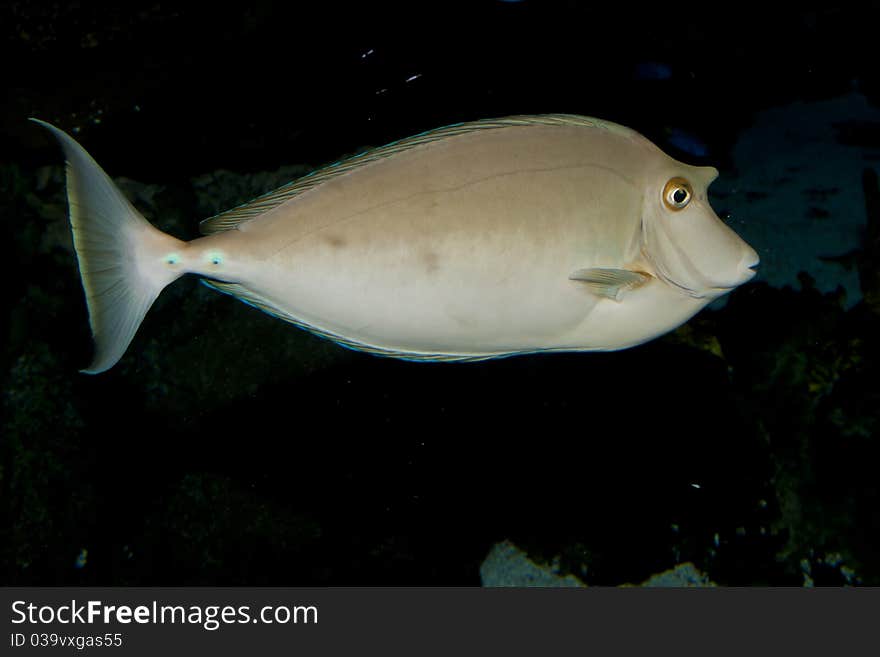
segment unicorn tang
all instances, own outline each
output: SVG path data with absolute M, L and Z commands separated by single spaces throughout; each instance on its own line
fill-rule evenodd
M 71 223 L 97 351 L 89 373 L 107 370 L 122 356 L 150 305 L 166 285 L 187 272 L 201 275 L 212 286 L 290 322 L 354 348 L 390 356 L 421 360 L 475 360 L 527 352 L 613 350 L 640 344 L 679 326 L 706 304 L 753 277 L 758 255 L 713 213 L 705 190 L 718 173 L 714 168 L 688 166 L 669 157 L 638 133 L 613 123 L 572 115 L 541 115 L 479 121 L 433 130 L 327 167 L 242 206 L 201 222 L 204 237 L 184 243 L 155 229 L 139 215 L 87 153 L 67 134 L 41 121 L 60 141 L 67 157 Z

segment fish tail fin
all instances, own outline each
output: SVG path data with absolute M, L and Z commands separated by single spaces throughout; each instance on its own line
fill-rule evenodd
M 67 191 L 73 240 L 86 299 L 95 349 L 93 361 L 81 372 L 95 374 L 108 370 L 121 358 L 134 336 L 144 317 L 162 289 L 182 274 L 178 254 L 187 244 L 156 229 L 136 210 L 102 169 L 74 139 L 61 130 L 43 121 L 31 119 L 51 132 L 61 145 L 66 157 Z

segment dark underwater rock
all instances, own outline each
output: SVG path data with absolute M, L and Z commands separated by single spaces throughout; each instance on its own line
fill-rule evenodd
M 735 295 L 725 312 L 721 342 L 746 405 L 755 419 L 754 430 L 763 436 L 770 450 L 774 471 L 772 480 L 780 513 L 772 530 L 786 540 L 777 557 L 791 568 L 804 559 L 818 561 L 838 554 L 831 572 L 824 561 L 824 583 L 878 582 L 877 555 L 880 548 L 880 520 L 871 508 L 879 493 L 872 464 L 877 462 L 876 432 L 880 418 L 878 391 L 880 355 L 876 346 L 877 321 L 869 318 L 864 303 L 845 313 L 839 295 L 818 293 L 805 276 L 802 291 L 751 286 L 750 293 Z
M 876 171 L 871 168 L 865 168 L 862 181 L 865 199 L 867 221 L 863 239 L 861 255 L 858 261 L 858 271 L 863 294 L 867 308 L 876 315 L 880 315 L 880 190 Z

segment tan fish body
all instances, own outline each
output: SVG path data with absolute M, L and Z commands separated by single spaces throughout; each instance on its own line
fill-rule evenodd
M 158 231 L 138 214 L 88 154 L 67 134 L 41 121 L 61 142 L 67 158 L 71 223 L 97 351 L 88 373 L 104 372 L 122 356 L 150 305 L 164 286 L 186 272 L 201 275 L 215 288 L 234 295 L 270 313 L 353 348 L 396 357 L 421 360 L 474 360 L 527 352 L 616 350 L 642 343 L 681 325 L 710 301 L 753 277 L 758 255 L 712 212 L 705 190 L 718 171 L 676 162 L 639 134 L 616 124 L 580 116 L 544 115 L 481 121 L 442 128 L 340 162 L 202 223 L 204 237 L 185 243 Z

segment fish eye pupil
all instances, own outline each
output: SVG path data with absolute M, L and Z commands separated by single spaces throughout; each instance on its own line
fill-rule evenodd
M 667 209 L 674 211 L 679 211 L 684 209 L 691 201 L 693 194 L 691 186 L 686 179 L 680 177 L 676 177 L 669 180 L 663 189 L 662 199 Z

